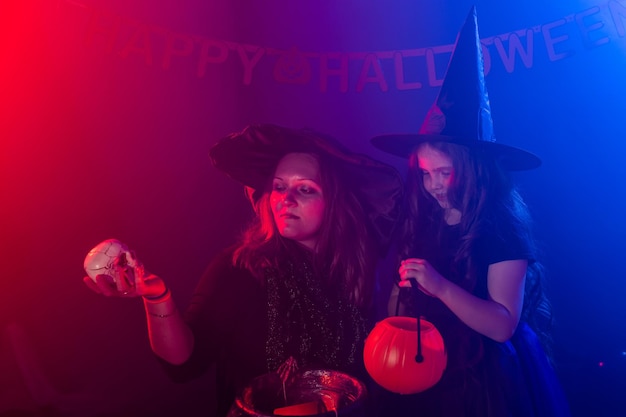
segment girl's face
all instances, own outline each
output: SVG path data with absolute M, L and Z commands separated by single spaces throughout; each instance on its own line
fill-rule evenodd
M 280 234 L 284 237 L 297 241 L 311 249 L 315 248 L 319 231 L 324 217 L 325 201 L 322 188 L 319 164 L 316 158 L 310 154 L 302 153 L 291 153 L 284 156 L 277 165 L 272 185 L 272 190 L 270 194 L 270 205 L 275 223 Z
M 452 161 L 449 156 L 425 143 L 417 149 L 417 153 L 418 165 L 423 177 L 423 185 L 425 189 L 438 203 L 444 210 L 449 210 L 453 208 L 449 202 L 448 193 L 454 177 L 454 170 Z

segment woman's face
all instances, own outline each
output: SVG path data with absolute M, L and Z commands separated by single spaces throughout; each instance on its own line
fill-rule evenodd
M 272 184 L 272 190 L 270 194 L 270 204 L 274 220 L 279 232 L 282 236 L 299 242 L 312 249 L 316 247 L 318 233 L 324 217 L 325 203 L 321 182 L 319 163 L 314 156 L 304 153 L 291 153 L 284 156 L 277 165 Z
M 449 156 L 425 143 L 419 147 L 417 151 L 418 166 L 422 173 L 423 179 L 423 185 L 425 189 L 438 203 L 444 210 L 452 209 L 448 196 L 448 191 L 452 183 L 454 176 L 454 170 L 452 161 Z

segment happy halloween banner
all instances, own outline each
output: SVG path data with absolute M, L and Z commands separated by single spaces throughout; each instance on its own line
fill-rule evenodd
M 82 16 L 87 21 L 83 35 L 85 47 L 98 49 L 125 59 L 135 58 L 150 66 L 156 66 L 168 71 L 174 64 L 189 66 L 198 78 L 210 76 L 212 67 L 224 65 L 238 65 L 241 72 L 241 83 L 248 86 L 259 79 L 254 77 L 261 69 L 270 70 L 274 81 L 278 83 L 298 85 L 316 84 L 320 91 L 361 92 L 366 88 L 378 88 L 381 92 L 411 90 L 440 86 L 453 45 L 438 45 L 414 49 L 356 52 L 304 51 L 295 46 L 287 50 L 258 45 L 209 38 L 197 34 L 181 32 L 71 0 L 62 0 L 63 6 L 80 9 L 80 13 L 73 16 Z M 530 68 L 539 60 L 559 61 L 572 56 L 581 50 L 593 49 L 626 36 L 626 3 L 615 0 L 575 12 L 549 22 L 481 39 L 487 75 L 497 64 L 509 73 Z

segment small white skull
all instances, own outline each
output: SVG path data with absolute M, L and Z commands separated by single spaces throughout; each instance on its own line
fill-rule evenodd
M 116 239 L 109 239 L 100 243 L 88 252 L 84 261 L 84 268 L 88 276 L 95 282 L 98 275 L 105 275 L 109 277 L 113 283 L 118 283 L 121 278 L 120 273 L 120 269 L 127 267 L 131 267 L 136 277 L 139 274 L 143 275 L 143 267 L 134 254 L 125 244 Z M 135 282 L 127 282 L 128 285 L 133 286 Z M 133 280 L 134 277 L 127 277 Z M 123 275 L 128 276 L 128 274 Z

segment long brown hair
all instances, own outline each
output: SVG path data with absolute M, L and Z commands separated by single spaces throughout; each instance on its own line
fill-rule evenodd
M 342 169 L 342 163 L 324 154 L 309 153 L 317 159 L 320 169 L 322 191 L 325 202 L 325 209 L 316 249 L 314 255 L 314 266 L 320 279 L 325 280 L 327 285 L 338 290 L 346 300 L 363 309 L 370 307 L 374 288 L 374 274 L 377 251 L 368 229 L 368 222 L 360 201 L 349 186 L 346 176 Z M 253 272 L 261 280 L 263 276 L 259 272 L 268 267 L 281 268 L 281 261 L 297 252 L 307 251 L 303 246 L 281 236 L 277 229 L 270 206 L 271 177 L 265 189 L 254 205 L 256 216 L 252 223 L 244 233 L 234 253 L 233 262 Z
M 451 186 L 448 191 L 448 199 L 451 205 L 462 213 L 460 224 L 461 238 L 460 245 L 454 257 L 455 269 L 462 272 L 463 278 L 460 284 L 470 292 L 475 289 L 477 277 L 477 267 L 474 263 L 477 239 L 489 231 L 499 232 L 500 224 L 509 224 L 529 249 L 532 259 L 527 269 L 524 303 L 522 318 L 536 331 L 548 351 L 550 347 L 550 338 L 549 334 L 552 323 L 551 307 L 544 290 L 544 270 L 538 259 L 538 249 L 531 232 L 532 222 L 528 208 L 519 193 L 510 180 L 508 173 L 500 167 L 495 156 L 484 149 L 468 147 L 446 142 L 424 142 L 420 147 L 429 146 L 443 153 L 451 158 L 455 174 Z M 400 240 L 400 254 L 404 257 L 413 256 L 415 241 L 427 230 L 432 233 L 432 224 L 444 226 L 443 210 L 430 194 L 424 189 L 422 172 L 418 165 L 417 152 L 413 152 L 410 157 L 407 184 L 406 214 Z

